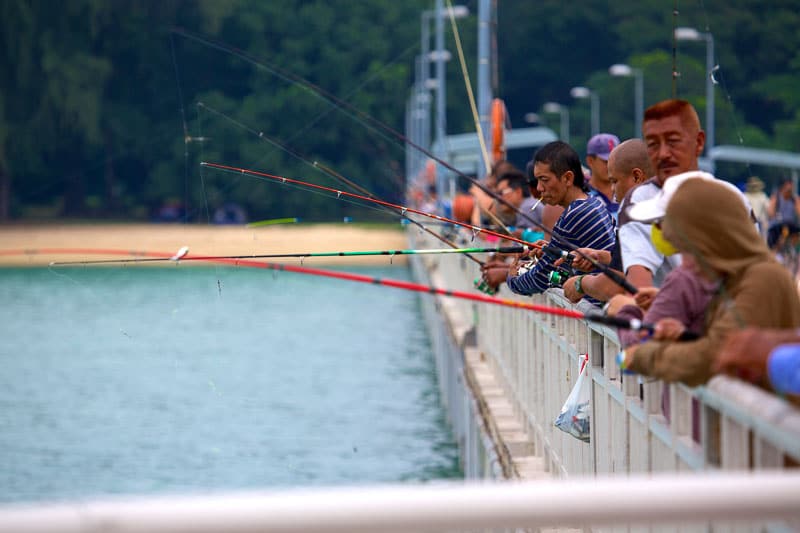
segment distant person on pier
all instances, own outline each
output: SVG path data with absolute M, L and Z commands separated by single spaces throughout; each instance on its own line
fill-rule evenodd
M 766 238 L 769 222 L 769 212 L 770 198 L 764 193 L 765 184 L 758 176 L 751 176 L 746 183 L 744 193 L 750 204 L 759 227 L 762 237 Z
M 791 223 L 796 225 L 800 225 L 800 198 L 795 194 L 793 182 L 787 178 L 782 180 L 778 188 L 773 192 L 767 209 L 771 224 L 780 223 Z
M 542 216 L 543 206 L 540 200 L 531 195 L 526 177 L 521 171 L 514 169 L 505 172 L 498 177 L 497 188 L 497 195 L 507 203 L 498 202 L 497 209 L 505 218 L 515 217 L 514 229 L 513 234 L 517 237 L 530 242 L 542 239 L 543 235 L 530 236 L 530 232 L 539 234 L 542 223 Z M 528 235 L 527 239 L 523 234 Z
M 550 244 L 562 250 L 568 250 L 572 248 L 591 248 L 599 250 L 610 251 L 615 242 L 614 229 L 614 222 L 601 200 L 588 194 L 587 188 L 579 156 L 572 147 L 561 141 L 554 141 L 540 148 L 534 156 L 534 174 L 538 183 L 537 187 L 545 204 L 563 206 L 564 211 L 555 223 Z M 550 274 L 555 268 L 555 259 L 543 253 L 531 268 L 523 273 L 518 272 L 521 265 L 519 259 L 510 267 L 506 282 L 510 290 L 518 294 L 529 295 L 541 293 L 551 287 L 549 279 Z
M 485 227 L 495 225 L 495 221 L 490 217 L 488 213 L 495 214 L 495 200 L 493 196 L 474 183 L 469 189 L 469 193 L 475 198 L 475 202 L 472 217 L 472 224 L 475 226 Z M 499 160 L 492 165 L 490 172 L 486 175 L 481 183 L 485 188 L 492 192 L 497 191 L 497 182 L 499 175 L 509 171 L 516 170 L 513 164 L 506 160 Z
M 609 179 L 608 159 L 611 153 L 620 143 L 619 138 L 615 135 L 608 133 L 600 133 L 590 138 L 587 144 L 586 154 L 586 163 L 590 170 L 589 189 L 590 194 L 596 196 L 602 201 L 612 216 L 616 216 L 619 206 L 618 202 L 613 199 L 612 185 Z

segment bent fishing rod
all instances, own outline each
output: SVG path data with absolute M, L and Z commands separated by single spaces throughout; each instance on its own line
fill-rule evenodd
M 312 92 L 335 106 L 356 116 L 361 123 L 383 131 L 401 143 L 412 147 L 457 175 L 469 181 L 491 197 L 524 217 L 540 229 L 557 237 L 569 250 L 585 259 L 594 267 L 628 292 L 634 294 L 639 291 L 624 278 L 603 264 L 583 253 L 552 228 L 548 228 L 533 219 L 475 178 L 467 175 L 393 128 L 319 86 L 300 76 L 279 67 L 265 60 L 257 58 L 241 50 L 219 41 L 198 35 L 182 28 L 174 27 L 170 31 L 209 47 L 228 53 L 270 72 L 281 79 L 298 85 Z M 508 238 L 517 242 L 514 238 Z
M 222 255 L 188 255 L 188 247 L 183 247 L 179 253 L 171 257 L 136 257 L 125 259 L 92 260 L 53 262 L 49 264 L 52 266 L 115 264 L 121 264 L 176 261 L 207 261 L 243 259 L 313 258 L 326 257 L 394 256 L 411 255 L 446 254 L 493 253 L 522 253 L 529 249 L 523 246 L 510 246 L 508 247 L 477 248 L 410 249 L 358 251 L 315 252 L 301 253 L 264 254 Z M 181 253 L 185 248 L 187 252 Z
M 330 168 L 299 153 L 273 137 L 266 134 L 262 131 L 257 131 L 253 128 L 202 102 L 198 102 L 197 106 L 219 116 L 250 133 L 262 140 L 320 171 L 342 183 L 354 190 L 371 198 L 378 198 L 368 190 Z M 401 218 L 408 221 L 452 248 L 458 248 L 457 244 L 428 228 L 418 221 L 404 215 L 400 214 Z M 483 262 L 467 253 L 465 256 L 479 265 L 483 267 Z M 380 206 L 382 209 L 397 215 L 385 206 Z
M 227 172 L 248 175 L 284 184 L 288 184 L 309 190 L 317 190 L 335 194 L 338 200 L 345 197 L 377 204 L 399 210 L 401 214 L 412 213 L 463 227 L 469 229 L 476 235 L 481 233 L 514 242 L 527 247 L 540 249 L 542 245 L 531 243 L 510 235 L 505 235 L 483 228 L 431 213 L 369 197 L 303 181 L 258 171 L 209 162 L 201 162 L 201 166 L 218 169 Z

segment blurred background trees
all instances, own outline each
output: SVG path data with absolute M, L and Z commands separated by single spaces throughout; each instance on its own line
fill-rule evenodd
M 433 0 L 391 1 L 187 0 L 133 1 L 73 0 L 59 3 L 33 0 L 0 2 L 0 220 L 61 217 L 134 220 L 152 219 L 164 205 L 180 206 L 182 220 L 207 221 L 212 210 L 230 201 L 244 206 L 252 219 L 289 216 L 332 221 L 352 212 L 352 206 L 317 195 L 273 186 L 248 177 L 201 170 L 201 159 L 329 184 L 331 179 L 268 142 L 271 138 L 338 171 L 386 200 L 402 202 L 404 147 L 338 110 L 305 88 L 273 74 L 263 65 L 273 65 L 304 78 L 402 132 L 406 99 L 414 74 L 414 57 L 419 53 L 420 11 L 433 8 Z M 600 95 L 600 128 L 627 137 L 633 136 L 633 81 L 609 75 L 608 66 L 623 62 L 643 70 L 645 105 L 672 96 L 672 23 L 713 32 L 720 69 L 716 103 L 717 144 L 740 144 L 796 151 L 800 145 L 800 19 L 796 2 L 743 0 L 683 2 L 677 19 L 673 19 L 672 4 L 661 0 L 542 2 L 499 2 L 497 8 L 498 77 L 496 94 L 506 100 L 514 127 L 523 127 L 525 114 L 538 113 L 543 123 L 558 131 L 558 118 L 541 112 L 543 102 L 554 101 L 570 106 L 572 143 L 582 153 L 589 130 L 589 105 L 569 98 L 570 87 L 587 85 Z M 705 58 L 703 44 L 679 43 L 677 95 L 693 102 L 705 119 Z M 454 58 L 448 65 L 448 132 L 455 133 L 474 129 L 448 23 L 447 39 Z M 472 15 L 458 23 L 473 77 L 475 75 L 475 1 L 467 1 Z M 179 27 L 222 45 L 205 44 L 174 31 Z

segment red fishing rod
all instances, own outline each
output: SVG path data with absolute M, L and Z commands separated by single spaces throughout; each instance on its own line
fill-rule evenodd
M 324 186 L 262 172 L 209 162 L 201 162 L 202 166 L 219 169 L 228 172 L 264 178 L 283 184 L 288 184 L 310 189 L 315 189 L 335 194 L 337 198 L 346 197 L 377 204 L 399 210 L 401 214 L 412 213 L 428 217 L 440 221 L 471 229 L 475 235 L 480 233 L 511 241 L 530 247 L 540 249 L 541 245 L 528 242 L 510 235 L 506 235 L 483 228 L 412 208 L 392 203 L 362 195 L 339 190 Z

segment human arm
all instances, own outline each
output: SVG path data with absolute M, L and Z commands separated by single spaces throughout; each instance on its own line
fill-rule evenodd
M 742 276 L 735 286 L 728 287 L 725 293 L 718 295 L 715 304 L 709 307 L 713 310 L 705 335 L 696 340 L 685 342 L 651 341 L 642 344 L 629 356 L 627 367 L 635 372 L 669 381 L 681 381 L 692 387 L 703 384 L 712 376 L 714 362 L 720 349 L 733 332 L 747 326 L 774 327 L 792 327 L 797 325 L 786 310 L 791 307 L 796 309 L 796 304 L 787 302 L 796 298 L 791 277 L 776 263 L 767 262 L 750 268 L 748 274 Z M 763 306 L 765 301 L 771 301 L 771 306 Z
M 571 252 L 573 259 L 572 265 L 573 269 L 585 272 L 591 272 L 597 269 L 595 267 L 587 257 L 592 259 L 597 263 L 608 265 L 611 261 L 611 252 L 608 250 L 597 250 L 589 248 L 578 248 Z M 559 259 L 555 264 L 557 266 L 563 262 L 563 259 Z
M 586 275 L 574 276 L 566 281 L 563 288 L 565 296 L 575 304 L 585 295 L 590 296 L 601 302 L 608 302 L 613 296 L 626 293 L 621 287 L 604 274 L 595 274 L 591 275 Z M 581 291 L 577 291 L 577 278 L 581 279 L 580 287 Z
M 736 376 L 752 383 L 767 385 L 767 380 L 777 392 L 800 394 L 800 344 L 800 332 L 794 329 L 777 329 L 747 328 L 730 335 L 719 352 L 713 366 L 713 371 Z
M 639 307 L 646 311 L 649 310 L 659 292 L 659 288 L 648 286 L 641 286 L 634 296 L 634 300 Z
M 777 211 L 777 191 L 770 196 L 769 201 L 766 208 L 769 219 L 774 219 L 776 215 Z
M 519 265 L 519 261 L 512 264 L 508 271 L 506 282 L 509 289 L 516 294 L 526 295 L 539 294 L 550 288 L 549 279 L 549 275 L 553 268 L 553 261 L 551 257 L 544 253 L 532 268 L 522 274 L 518 274 Z
M 653 272 L 641 265 L 632 265 L 626 272 L 626 280 L 634 286 L 638 288 L 652 286 L 653 284 Z
M 664 261 L 664 256 L 654 249 L 650 236 L 650 225 L 637 222 L 629 222 L 619 227 L 619 240 L 624 272 L 628 281 L 636 287 L 652 286 L 655 273 Z

